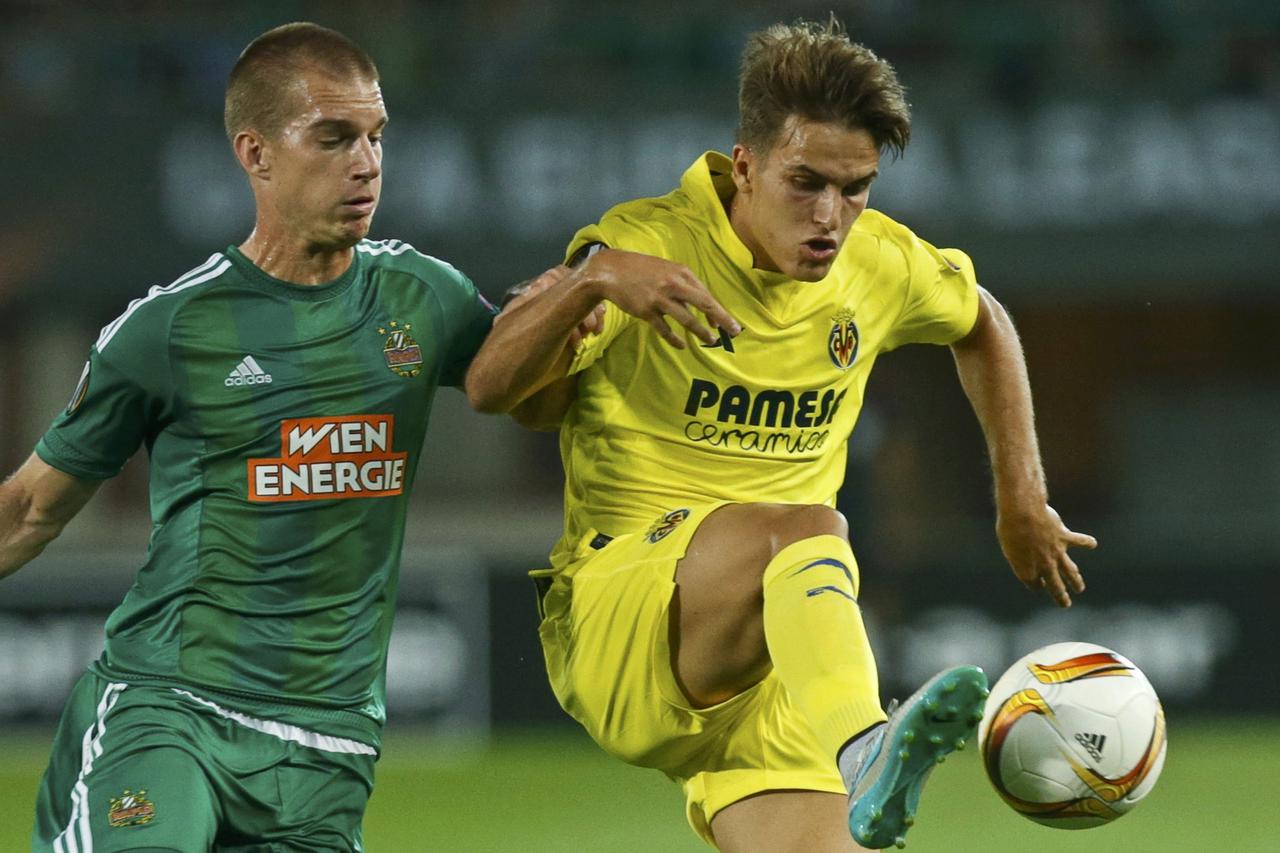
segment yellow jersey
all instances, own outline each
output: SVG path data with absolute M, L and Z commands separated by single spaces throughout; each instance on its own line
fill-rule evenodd
M 565 473 L 565 531 L 550 556 L 554 567 L 564 566 L 588 529 L 616 536 L 644 529 L 669 510 L 716 501 L 833 504 L 845 470 L 847 444 L 861 408 L 868 375 L 878 355 L 908 343 L 950 344 L 967 334 L 977 317 L 977 286 L 971 260 L 959 250 L 938 250 L 883 214 L 868 208 L 855 222 L 828 275 L 819 282 L 801 282 L 754 268 L 751 254 L 730 226 L 724 203 L 735 191 L 727 156 L 708 151 L 686 171 L 678 188 L 667 195 L 622 203 L 573 237 L 567 257 L 592 243 L 659 256 L 688 266 L 744 329 L 738 337 L 707 345 L 685 330 L 687 349 L 672 348 L 651 327 L 607 303 L 602 330 L 582 340 L 569 371 L 579 374 L 577 394 L 558 436 Z

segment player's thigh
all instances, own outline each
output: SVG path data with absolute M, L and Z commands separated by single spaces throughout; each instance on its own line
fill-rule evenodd
M 158 850 L 204 853 L 210 849 L 216 829 L 216 807 L 209 785 L 197 760 L 187 750 L 166 746 L 133 749 L 121 740 L 128 737 L 127 726 L 115 733 L 109 723 L 101 738 L 91 732 L 84 736 L 83 764 L 90 769 L 72 778 L 50 778 L 37 805 L 38 822 L 33 850 L 63 853 L 74 850 L 114 853 L 125 851 Z M 71 807 L 67 818 L 51 832 L 42 829 L 51 806 L 45 795 L 62 796 Z
M 712 821 L 711 828 L 716 845 L 722 853 L 850 853 L 863 850 L 852 838 L 847 827 L 847 798 L 840 794 L 812 791 L 768 791 L 739 801 L 721 810 Z
M 840 513 L 826 506 L 751 503 L 722 505 L 707 516 L 697 528 L 676 570 L 671 643 L 674 653 L 673 666 L 682 689 L 694 704 L 704 706 L 727 700 L 761 679 L 771 666 L 764 632 L 762 576 L 771 559 L 789 544 L 822 534 L 847 538 L 847 525 Z
M 208 851 L 217 823 L 215 799 L 199 763 L 166 721 L 164 711 L 133 703 L 132 689 L 87 673 L 72 692 L 55 738 L 52 756 L 37 799 L 33 849 L 39 851 L 93 850 L 97 853 L 132 850 Z
M 762 604 L 761 581 L 766 567 L 776 554 L 789 545 L 807 538 L 828 535 L 848 539 L 847 522 L 837 510 L 821 504 L 725 503 L 712 509 L 697 525 L 677 566 L 675 580 L 680 589 L 681 601 L 689 617 L 703 617 L 712 625 L 715 614 L 727 614 L 725 618 L 758 611 Z
M 572 563 L 556 574 L 544 598 L 540 633 L 551 686 L 564 709 L 579 722 L 605 750 L 626 761 L 671 772 L 673 764 L 683 764 L 686 750 L 698 748 L 696 733 L 705 731 L 709 722 L 691 708 L 676 683 L 670 662 L 668 613 L 674 585 L 675 567 L 696 527 L 711 507 L 680 508 L 664 515 L 646 532 L 621 536 L 602 547 L 581 549 Z
M 273 769 L 281 798 L 281 805 L 274 821 L 277 825 L 263 836 L 271 842 L 267 845 L 239 847 L 228 844 L 218 845 L 218 853 L 261 853 L 301 853 L 321 850 L 348 853 L 362 849 L 362 822 L 373 787 L 374 758 L 368 755 L 330 752 L 292 743 L 287 745 L 288 758 Z

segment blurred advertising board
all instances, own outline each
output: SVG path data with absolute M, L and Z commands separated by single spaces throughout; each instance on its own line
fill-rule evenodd
M 397 614 L 388 657 L 388 716 L 391 721 L 420 724 L 444 733 L 485 734 L 490 722 L 488 579 L 483 565 L 474 556 L 460 552 L 425 552 L 408 550 L 403 561 Z M 131 584 L 139 555 L 81 553 L 46 556 L 0 584 L 0 685 L 0 720 L 37 720 L 57 718 L 74 682 L 103 649 L 103 621 Z

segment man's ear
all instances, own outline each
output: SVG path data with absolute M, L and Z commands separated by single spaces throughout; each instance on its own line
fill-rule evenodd
M 755 175 L 754 152 L 749 148 L 740 144 L 735 144 L 732 153 L 732 164 L 731 173 L 735 184 L 739 192 L 749 192 Z
M 263 137 L 257 132 L 249 129 L 238 132 L 232 142 L 233 150 L 236 157 L 241 166 L 250 177 L 259 178 L 266 180 L 270 180 L 270 152 Z

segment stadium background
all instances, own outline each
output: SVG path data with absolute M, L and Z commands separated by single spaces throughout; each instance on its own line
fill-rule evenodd
M 252 204 L 220 131 L 222 84 L 240 48 L 263 28 L 302 17 L 340 28 L 365 45 L 380 65 L 389 112 L 384 199 L 373 235 L 401 237 L 465 270 L 489 296 L 555 262 L 571 231 L 619 199 L 665 191 L 699 152 L 732 144 L 736 57 L 747 32 L 773 21 L 837 11 L 856 36 L 893 61 L 911 92 L 917 131 L 905 159 L 887 166 L 871 201 L 933 242 L 968 249 L 985 285 L 1009 305 L 1025 339 L 1053 501 L 1071 526 L 1098 535 L 1101 549 L 1080 559 L 1091 588 L 1070 612 L 1058 612 L 1014 583 L 995 546 L 983 445 L 943 349 L 904 350 L 880 362 L 852 449 L 842 507 L 850 518 L 887 697 L 951 660 L 976 660 L 994 674 L 1028 649 L 1058 639 L 1087 639 L 1118 647 L 1148 672 L 1168 708 L 1172 749 L 1163 779 L 1148 803 L 1116 826 L 1084 834 L 1043 831 L 1003 810 L 970 755 L 940 770 L 911 849 L 934 851 L 1280 849 L 1280 820 L 1267 804 L 1280 788 L 1274 614 L 1280 595 L 1280 92 L 1280 6 L 1272 2 L 1148 0 L 867 0 L 823 3 L 581 2 L 185 3 L 9 1 L 0 18 L 0 157 L 9 198 L 0 208 L 0 469 L 13 470 L 70 393 L 92 336 L 132 298 L 248 233 Z M 368 826 L 370 851 L 668 851 L 701 849 L 682 824 L 679 794 L 661 776 L 612 764 L 561 716 L 543 680 L 525 569 L 540 565 L 558 529 L 560 480 L 553 438 L 469 413 L 460 394 L 445 391 L 432 420 L 405 558 L 405 597 L 392 656 L 392 727 Z M 105 488 L 57 544 L 0 590 L 0 851 L 23 849 L 51 725 L 74 676 L 99 647 L 101 618 L 127 586 L 146 543 L 146 464 L 141 458 Z

